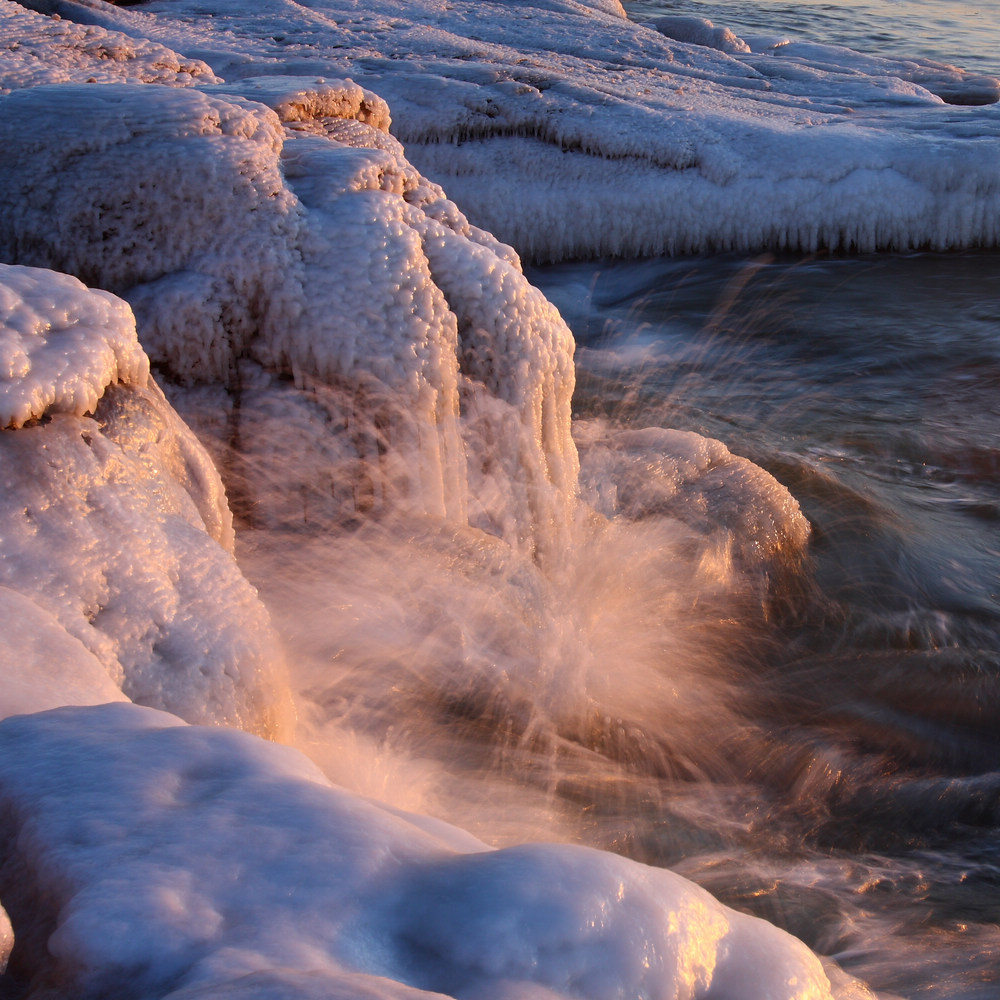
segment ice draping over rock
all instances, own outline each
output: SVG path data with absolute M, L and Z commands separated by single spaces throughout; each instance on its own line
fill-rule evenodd
M 384 102 L 350 82 L 272 78 L 198 90 L 115 86 L 38 87 L 12 93 L 0 111 L 0 179 L 15 205 L 0 227 L 0 250 L 8 259 L 63 269 L 126 296 L 136 311 L 143 344 L 153 359 L 180 381 L 218 381 L 240 397 L 231 412 L 240 419 L 249 363 L 292 376 L 302 404 L 328 407 L 328 424 L 342 424 L 363 412 L 372 425 L 355 429 L 356 453 L 368 468 L 365 492 L 378 507 L 394 499 L 431 513 L 466 518 L 467 494 L 462 412 L 474 478 L 490 463 L 474 447 L 489 436 L 508 510 L 480 504 L 473 519 L 501 533 L 519 519 L 518 537 L 528 548 L 542 544 L 527 524 L 566 525 L 575 496 L 576 462 L 567 419 L 573 383 L 571 334 L 556 312 L 524 279 L 514 251 L 469 224 L 442 190 L 409 166 L 397 141 L 385 132 L 390 119 Z M 240 434 L 230 421 L 226 435 Z M 335 403 L 331 386 L 345 398 Z
M 13 687 L 37 685 L 43 708 L 56 680 L 75 666 L 79 678 L 65 689 L 67 700 L 107 700 L 115 686 L 136 701 L 167 708 L 193 721 L 226 723 L 274 733 L 289 721 L 280 679 L 281 656 L 264 608 L 234 562 L 232 521 L 222 484 L 207 454 L 151 381 L 128 307 L 105 292 L 91 292 L 74 278 L 38 269 L 0 265 L 0 341 L 9 351 L 6 399 L 31 399 L 33 424 L 0 432 L 0 512 L 4 529 L 0 543 L 0 578 L 8 622 L 20 618 L 31 634 L 6 630 L 3 650 L 16 664 Z M 104 667 L 106 682 L 94 682 L 95 662 Z
M 199 60 L 183 59 L 170 49 L 144 39 L 135 39 L 123 34 L 43 16 L 9 0 L 0 3 L 0 38 L 4 38 L 0 67 L 0 93 L 23 87 L 72 81 L 94 83 L 127 82 L 159 83 L 179 86 L 215 82 L 215 77 L 207 65 Z
M 841 48 L 753 39 L 731 52 L 667 38 L 652 26 L 625 21 L 614 4 L 518 2 L 484 8 L 480 3 L 412 4 L 326 0 L 305 6 L 291 0 L 266 0 L 249 12 L 225 0 L 170 0 L 123 11 L 88 0 L 59 8 L 205 58 L 228 80 L 256 74 L 271 61 L 302 74 L 347 75 L 381 95 L 393 110 L 393 128 L 418 170 L 441 183 L 474 223 L 496 234 L 524 255 L 540 259 L 754 248 L 870 250 L 994 245 L 1000 237 L 1000 186 L 992 161 L 1000 129 L 997 106 L 955 108 L 943 102 L 995 102 L 1000 84 L 935 62 L 864 57 Z M 211 32 L 196 19 L 211 14 Z
M 178 376 L 223 380 L 262 320 L 261 312 L 277 299 L 274 289 L 287 275 L 288 232 L 295 232 L 295 202 L 284 185 L 276 164 L 282 139 L 279 121 L 262 107 L 186 89 L 108 84 L 100 87 L 68 84 L 18 90 L 7 96 L 0 119 L 0 181 L 10 201 L 0 235 L 0 251 L 6 260 L 64 271 L 119 294 L 133 289 L 145 347 L 154 360 L 172 362 Z M 143 316 L 153 297 L 158 301 L 152 319 Z
M 453 827 L 400 813 L 332 787 L 299 753 L 232 731 L 185 726 L 172 716 L 128 704 L 60 710 L 7 720 L 0 727 L 0 839 L 3 843 L 0 890 L 16 933 L 9 971 L 31 989 L 54 988 L 77 997 L 207 997 L 233 994 L 290 998 L 321 995 L 413 998 L 444 993 L 455 997 L 571 997 L 592 1000 L 639 995 L 659 1000 L 684 1000 L 722 996 L 735 1000 L 825 1000 L 832 992 L 819 963 L 804 946 L 768 923 L 730 911 L 683 878 L 600 852 L 571 846 L 535 845 L 493 852 Z

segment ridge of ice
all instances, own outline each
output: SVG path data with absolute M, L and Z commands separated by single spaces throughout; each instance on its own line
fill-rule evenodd
M 15 89 L 47 83 L 77 82 L 82 83 L 138 82 L 188 86 L 214 83 L 217 79 L 205 62 L 180 57 L 172 50 L 149 40 L 132 38 L 123 33 L 46 17 L 10 0 L 1 0 L 0 5 L 0 37 L 10 40 L 0 60 L 0 95 Z
M 393 111 L 393 129 L 417 170 L 445 187 L 469 220 L 535 259 L 769 248 L 799 250 L 949 249 L 997 243 L 1000 237 L 1000 186 L 991 159 L 1000 131 L 996 106 L 954 108 L 943 101 L 989 102 L 1000 96 L 998 81 L 927 60 L 865 57 L 841 48 L 795 43 L 733 54 L 667 38 L 648 25 L 628 22 L 609 4 L 511 2 L 495 17 L 467 0 L 440 7 L 375 0 L 361 13 L 345 0 L 320 0 L 306 9 L 290 0 L 263 0 L 251 14 L 223 0 L 155 1 L 126 11 L 95 3 L 74 5 L 88 17 L 204 57 L 231 82 L 276 67 L 308 77 L 347 76 L 381 96 Z

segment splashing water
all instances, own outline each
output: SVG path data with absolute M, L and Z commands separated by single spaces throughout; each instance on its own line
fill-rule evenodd
M 290 646 L 301 720 L 300 744 L 340 783 L 400 806 L 445 816 L 496 844 L 556 838 L 603 846 L 693 877 L 729 903 L 777 922 L 883 991 L 972 998 L 992 990 L 989 955 L 997 944 L 992 895 L 998 858 L 983 833 L 996 823 L 993 716 L 1000 663 L 983 649 L 996 648 L 998 553 L 981 547 L 982 524 L 996 515 L 996 441 L 989 400 L 998 358 L 995 322 L 981 305 L 993 258 L 912 258 L 867 261 L 684 261 L 556 267 L 531 275 L 564 310 L 580 342 L 574 435 L 580 463 L 580 502 L 568 524 L 555 527 L 559 560 L 540 560 L 496 519 L 479 524 L 389 509 L 361 518 L 356 505 L 254 524 L 240 532 L 241 558 Z M 284 484 L 297 475 L 270 458 L 271 488 L 255 473 L 260 505 L 288 503 Z M 986 408 L 952 407 L 915 420 L 929 399 L 949 400 L 958 385 Z M 942 316 L 960 317 L 963 358 L 939 337 Z M 794 500 L 762 467 L 786 481 L 810 518 L 811 533 Z M 466 437 L 472 468 L 485 461 L 474 433 Z M 734 456 L 718 437 L 754 460 Z

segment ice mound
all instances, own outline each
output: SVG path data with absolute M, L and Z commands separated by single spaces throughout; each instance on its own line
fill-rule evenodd
M 951 65 L 928 59 L 900 59 L 860 53 L 841 46 L 785 39 L 776 45 L 773 39 L 749 39 L 748 46 L 756 54 L 746 61 L 784 90 L 804 96 L 823 97 L 831 101 L 841 100 L 862 80 L 869 89 L 869 99 L 888 104 L 920 106 L 928 104 L 928 93 L 947 104 L 973 106 L 993 104 L 1000 100 L 1000 80 L 967 72 Z
M 658 18 L 651 22 L 659 33 L 676 40 L 709 47 L 730 53 L 749 53 L 751 49 L 747 42 L 737 36 L 728 28 L 715 26 L 710 20 L 704 18 L 679 16 L 672 15 Z
M 264 609 L 232 558 L 232 522 L 222 484 L 207 454 L 150 379 L 128 307 L 107 293 L 87 290 L 77 279 L 37 269 L 0 265 L 0 342 L 7 352 L 5 398 L 20 404 L 7 410 L 8 424 L 30 424 L 0 432 L 0 518 L 5 526 L 0 547 L 0 577 L 8 623 L 19 617 L 36 626 L 32 636 L 9 633 L 2 644 L 17 660 L 23 683 L 38 682 L 39 697 L 75 664 L 79 678 L 67 684 L 66 699 L 108 700 L 114 688 L 136 701 L 163 707 L 195 721 L 225 723 L 273 733 L 284 724 L 285 702 L 279 682 L 281 656 Z M 108 683 L 94 681 L 95 661 L 103 667 Z M 59 668 L 45 662 L 56 656 L 63 662 Z
M 34 268 L 0 265 L 0 427 L 17 427 L 50 413 L 70 413 L 80 416 L 93 411 L 106 387 L 120 381 L 144 387 L 148 382 L 149 362 L 136 340 L 134 321 L 127 304 L 107 293 L 87 290 L 78 279 Z
M 145 39 L 132 38 L 122 33 L 42 16 L 11 0 L 0 0 L 0 36 L 11 40 L 0 60 L 0 92 L 48 83 L 80 82 L 85 83 L 136 82 L 188 86 L 194 83 L 213 83 L 216 78 L 207 65 L 199 60 L 185 59 L 166 47 Z
M 731 1000 L 823 1000 L 832 994 L 819 962 L 801 943 L 766 923 L 731 911 L 679 876 L 600 852 L 571 846 L 537 845 L 494 851 L 447 825 L 398 812 L 333 787 L 298 753 L 237 732 L 186 726 L 173 716 L 129 705 L 108 705 L 23 716 L 0 723 L 1 896 L 15 931 L 9 974 L 32 991 L 53 987 L 76 996 L 156 997 L 253 996 L 489 997 L 592 998 L 639 995 L 661 1000 L 725 997 Z
M 576 421 L 573 434 L 580 450 L 582 497 L 606 517 L 624 516 L 632 521 L 655 516 L 674 517 L 705 535 L 721 529 L 737 540 L 743 561 L 752 563 L 782 555 L 794 556 L 802 551 L 811 529 L 792 495 L 765 470 L 746 459 L 732 454 L 721 442 L 690 432 L 653 427 L 617 431 L 598 421 Z

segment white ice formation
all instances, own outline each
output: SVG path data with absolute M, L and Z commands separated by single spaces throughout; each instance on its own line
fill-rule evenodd
M 80 417 L 94 410 L 106 387 L 119 381 L 144 388 L 148 382 L 149 363 L 137 340 L 132 316 L 126 304 L 108 293 L 90 292 L 77 278 L 26 267 L 4 266 L 0 288 L 0 427 L 17 427 L 52 413 L 69 413 Z
M 332 787 L 302 755 L 238 732 L 187 726 L 168 714 L 128 705 L 60 709 L 0 723 L 0 891 L 16 935 L 10 970 L 32 990 L 81 998 L 113 995 L 119 998 L 372 998 L 464 997 L 599 1000 L 640 995 L 655 1000 L 777 1000 L 830 1000 L 830 984 L 817 959 L 804 946 L 764 921 L 732 912 L 680 876 L 586 848 L 535 844 L 494 852 L 451 826 L 398 812 Z
M 738 554 L 752 564 L 789 552 L 796 555 L 807 542 L 809 527 L 792 495 L 769 474 L 748 460 L 732 454 L 723 443 L 691 432 L 652 427 L 616 431 L 599 421 L 577 421 L 573 433 L 581 453 L 581 493 L 591 507 L 610 518 L 621 516 L 635 520 L 659 516 L 671 516 L 704 534 L 720 529 L 740 548 Z
M 0 95 L 14 89 L 49 83 L 108 83 L 115 82 L 162 83 L 178 86 L 215 82 L 215 76 L 204 61 L 182 58 L 170 49 L 150 41 L 29 12 L 15 3 L 7 2 L 0 6 L 0 38 L 4 39 L 0 64 Z
M 275 734 L 288 722 L 279 680 L 281 657 L 265 611 L 233 559 L 232 521 L 222 484 L 207 454 L 148 377 L 148 362 L 138 345 L 129 307 L 107 293 L 88 290 L 75 278 L 39 269 L 0 264 L 0 341 L 4 354 L 3 397 L 7 430 L 0 431 L 0 585 L 6 622 L 0 643 L 5 659 L 18 666 L 4 698 L 10 711 L 33 702 L 27 693 L 36 672 L 41 707 L 51 707 L 55 683 L 75 675 L 65 686 L 64 699 L 86 703 L 124 696 L 178 713 L 194 722 L 224 723 Z
M 405 143 L 408 158 L 422 173 L 442 184 L 472 222 L 511 244 L 525 257 L 544 259 L 725 249 L 856 250 L 993 246 L 1000 237 L 1000 185 L 994 165 L 1000 127 L 998 81 L 927 60 L 890 59 L 781 38 L 738 40 L 722 26 L 687 24 L 681 41 L 626 19 L 617 4 L 553 0 L 511 0 L 493 17 L 472 0 L 437 5 L 376 0 L 360 8 L 346 0 L 321 0 L 306 6 L 291 0 L 261 0 L 251 12 L 223 0 L 159 0 L 123 11 L 97 0 L 64 1 L 60 9 L 140 38 L 146 36 L 206 60 L 230 82 L 273 66 L 305 75 L 349 76 L 387 101 L 393 113 L 393 133 Z
M 573 386 L 572 337 L 555 310 L 525 281 L 514 251 L 469 224 L 453 203 L 408 164 L 397 141 L 387 134 L 388 110 L 380 99 L 349 81 L 270 78 L 199 90 L 128 85 L 35 87 L 13 92 L 0 107 L 0 181 L 13 203 L 0 232 L 0 253 L 10 260 L 67 271 L 126 297 L 134 307 L 146 352 L 177 381 L 223 383 L 241 399 L 233 419 L 243 419 L 243 383 L 255 384 L 246 411 L 265 403 L 267 372 L 290 376 L 297 391 L 281 394 L 291 426 L 296 405 L 325 408 L 329 425 L 348 422 L 360 396 L 374 424 L 356 429 L 354 452 L 375 473 L 366 489 L 369 506 L 402 503 L 421 512 L 465 518 L 468 476 L 474 480 L 473 522 L 514 536 L 527 549 L 555 546 L 532 530 L 530 524 L 565 525 L 571 517 L 577 469 L 569 428 L 569 401 Z M 462 436 L 490 443 L 493 459 L 465 466 Z M 532 518 L 518 522 L 511 510 L 532 509 Z

